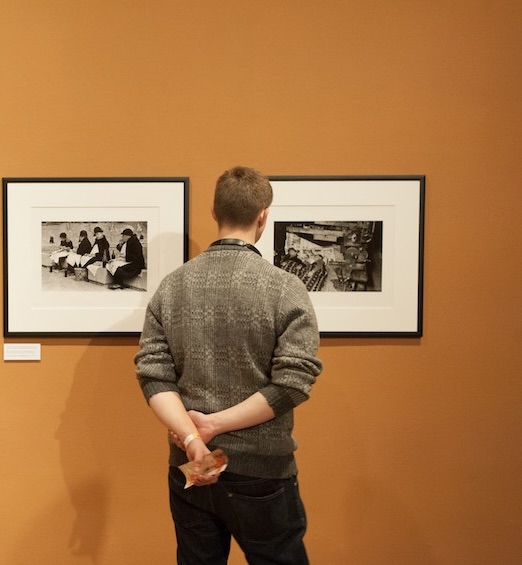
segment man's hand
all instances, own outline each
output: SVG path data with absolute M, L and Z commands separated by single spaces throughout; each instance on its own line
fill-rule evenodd
M 205 444 L 209 443 L 217 434 L 217 430 L 215 424 L 216 419 L 213 414 L 206 414 L 193 410 L 191 410 L 187 413 L 195 425 L 202 439 Z M 171 430 L 169 430 L 169 436 L 172 442 L 180 448 L 180 449 L 185 450 L 184 445 L 178 435 Z
M 187 457 L 194 465 L 194 469 L 196 474 L 193 479 L 194 486 L 205 486 L 216 483 L 218 481 L 220 473 L 216 472 L 211 474 L 199 474 L 198 471 L 203 471 L 204 467 L 203 460 L 204 456 L 210 453 L 210 451 L 202 440 L 198 438 L 191 441 L 186 449 Z
M 196 438 L 192 440 L 186 449 L 184 444 L 180 439 L 178 435 L 171 430 L 169 430 L 169 437 L 179 448 L 186 452 L 188 460 L 194 463 L 196 472 L 203 469 L 203 457 L 211 452 L 207 447 L 202 438 Z M 215 472 L 211 474 L 196 474 L 193 478 L 194 486 L 204 486 L 216 483 L 218 481 L 220 473 Z
M 217 431 L 215 425 L 215 418 L 213 414 L 206 414 L 193 410 L 189 410 L 188 413 L 189 416 L 196 426 L 200 435 L 201 435 L 202 440 L 206 443 L 210 442 L 217 434 Z

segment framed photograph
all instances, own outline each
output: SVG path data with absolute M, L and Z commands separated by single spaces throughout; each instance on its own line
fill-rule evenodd
M 274 197 L 265 231 L 257 245 L 263 256 L 279 267 L 295 274 L 305 283 L 317 314 L 321 335 L 325 337 L 422 337 L 424 199 L 425 176 L 331 176 L 325 177 L 271 176 L 270 180 L 274 191 Z
M 163 277 L 188 259 L 188 179 L 184 177 L 153 178 L 3 178 L 4 305 L 4 336 L 132 336 L 141 333 L 146 305 Z

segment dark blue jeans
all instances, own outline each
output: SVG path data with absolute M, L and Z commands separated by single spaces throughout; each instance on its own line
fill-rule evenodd
M 226 565 L 230 549 L 232 535 L 243 551 L 250 565 L 309 565 L 303 539 L 307 525 L 304 507 L 300 497 L 296 478 L 280 479 L 261 479 L 223 472 L 217 484 L 203 487 L 194 487 L 184 490 L 185 478 L 179 469 L 171 467 L 169 473 L 170 505 L 176 532 L 178 565 Z

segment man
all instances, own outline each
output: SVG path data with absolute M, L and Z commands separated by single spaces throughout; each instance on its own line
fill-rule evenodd
M 50 270 L 52 273 L 53 267 L 57 267 L 59 269 L 67 269 L 67 263 L 66 259 L 68 254 L 72 251 L 73 247 L 73 243 L 67 236 L 66 232 L 61 232 L 59 238 L 60 236 L 60 246 L 58 250 L 53 252 L 50 256 L 51 260 L 51 265 Z
M 142 245 L 137 237 L 130 228 L 125 228 L 121 233 L 122 238 L 117 247 L 120 256 L 112 260 L 107 266 L 108 271 L 113 275 L 114 282 L 109 288 L 113 290 L 127 287 L 126 282 L 140 274 L 145 265 Z
M 139 382 L 153 412 L 171 433 L 169 485 L 171 510 L 176 530 L 179 565 L 225 565 L 233 535 L 250 564 L 304 565 L 308 563 L 303 537 L 306 529 L 306 518 L 296 479 L 295 443 L 292 437 L 294 407 L 306 400 L 322 366 L 316 355 L 319 339 L 316 317 L 305 287 L 297 277 L 276 267 L 261 257 L 254 245 L 263 233 L 272 199 L 272 189 L 267 178 L 253 169 L 238 167 L 224 173 L 217 181 L 212 214 L 218 225 L 218 239 L 205 251 L 166 277 L 148 305 L 138 353 L 135 358 Z M 229 457 L 228 468 L 219 475 L 204 475 L 202 461 L 205 454 L 220 447 Z M 199 470 L 193 487 L 184 490 L 185 478 L 177 466 L 191 460 Z
M 82 255 L 90 253 L 92 246 L 88 238 L 87 230 L 81 230 L 79 233 L 79 238 L 78 245 L 76 253 Z
M 67 258 L 67 262 L 70 269 L 74 269 L 76 267 L 83 267 L 89 263 L 90 259 L 90 254 L 92 246 L 88 238 L 87 230 L 81 230 L 79 233 L 79 239 L 77 249 L 68 254 Z
M 97 262 L 101 262 L 103 266 L 109 261 L 110 257 L 110 244 L 106 238 L 102 228 L 98 226 L 96 226 L 93 231 L 94 237 L 95 238 L 94 243 L 89 253 L 91 257 L 83 266 L 88 266 L 92 265 Z
M 296 248 L 290 247 L 287 254 L 281 259 L 280 266 L 281 268 L 298 276 L 302 279 L 303 273 L 306 269 L 306 264 L 299 257 Z

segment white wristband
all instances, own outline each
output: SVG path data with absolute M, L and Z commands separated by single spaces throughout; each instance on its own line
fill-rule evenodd
M 190 434 L 184 439 L 183 444 L 185 448 L 186 449 L 187 449 L 189 445 L 193 440 L 197 439 L 201 439 L 201 436 L 197 433 L 193 434 Z

